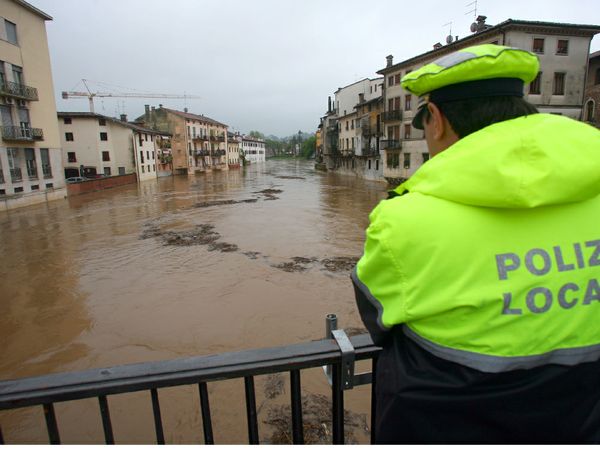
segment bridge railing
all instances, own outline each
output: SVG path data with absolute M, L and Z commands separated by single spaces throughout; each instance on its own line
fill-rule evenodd
M 374 441 L 375 400 L 373 379 L 379 347 L 374 346 L 368 333 L 347 338 L 345 332 L 336 330 L 333 338 L 285 346 L 193 357 L 166 361 L 133 364 L 75 372 L 62 373 L 0 382 L 0 411 L 40 405 L 43 409 L 50 444 L 59 444 L 61 440 L 54 407 L 54 403 L 97 397 L 106 445 L 115 443 L 112 428 L 108 398 L 112 395 L 148 390 L 153 410 L 156 442 L 162 445 L 165 441 L 158 392 L 159 388 L 187 385 L 198 385 L 204 440 L 205 444 L 214 444 L 210 406 L 207 383 L 233 379 L 244 379 L 248 442 L 252 444 L 259 444 L 258 424 L 254 383 L 254 377 L 260 375 L 288 372 L 290 376 L 292 439 L 295 444 L 304 443 L 301 392 L 301 376 L 302 370 L 326 365 L 331 384 L 332 404 L 332 443 L 344 443 L 344 391 L 358 385 L 371 384 L 371 441 Z M 372 373 L 354 374 L 354 361 L 372 359 Z M 0 426 L 0 443 L 4 444 L 2 431 Z

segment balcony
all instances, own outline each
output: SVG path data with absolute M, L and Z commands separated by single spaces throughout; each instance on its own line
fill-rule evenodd
M 28 141 L 43 140 L 43 130 L 39 128 L 27 128 L 16 126 L 2 126 L 0 128 L 3 140 L 10 141 Z
M 208 150 L 196 150 L 196 156 L 200 156 L 205 157 L 203 156 L 208 156 L 210 155 L 210 151 Z
M 224 149 L 220 149 L 216 150 L 212 150 L 211 152 L 211 155 L 214 157 L 218 157 L 223 156 L 227 153 L 226 152 Z
M 210 139 L 211 141 L 224 142 L 225 140 L 225 136 L 223 135 L 210 135 Z
M 394 110 L 390 111 L 385 111 L 383 114 L 382 118 L 384 122 L 387 122 L 398 121 L 402 120 L 402 111 L 400 110 Z
M 13 82 L 6 81 L 2 84 L 0 84 L 0 95 L 4 96 L 8 96 L 21 99 L 32 101 L 38 101 L 38 93 L 36 88 Z
M 208 135 L 195 135 L 197 136 L 193 136 L 192 139 L 194 141 L 208 141 L 209 139 Z
M 399 149 L 402 147 L 401 142 L 400 140 L 382 140 L 381 143 L 381 147 L 385 149 Z

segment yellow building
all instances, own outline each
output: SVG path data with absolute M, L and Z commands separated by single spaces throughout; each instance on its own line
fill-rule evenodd
M 0 0 L 0 114 L 1 118 L 0 167 L 0 211 L 56 199 L 63 198 L 66 194 L 54 93 L 45 23 L 51 17 L 23 0 Z

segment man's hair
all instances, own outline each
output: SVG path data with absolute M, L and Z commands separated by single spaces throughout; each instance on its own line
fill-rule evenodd
M 497 96 L 495 97 L 475 98 L 442 103 L 436 105 L 447 119 L 456 134 L 461 138 L 492 124 L 528 115 L 535 114 L 539 112 L 535 106 L 529 103 L 522 98 L 513 96 Z M 430 113 L 427 109 L 423 118 L 424 121 L 429 121 L 430 117 Z

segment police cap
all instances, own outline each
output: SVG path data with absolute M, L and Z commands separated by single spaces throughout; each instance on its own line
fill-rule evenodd
M 475 98 L 497 96 L 515 96 L 522 97 L 524 84 L 533 81 L 539 72 L 539 61 L 535 55 L 525 50 L 491 44 L 484 44 L 463 49 L 445 56 L 406 75 L 401 82 L 402 87 L 419 97 L 419 109 L 412 122 L 413 126 L 418 129 L 423 129 L 422 122 L 427 102 L 439 104 L 446 102 Z

